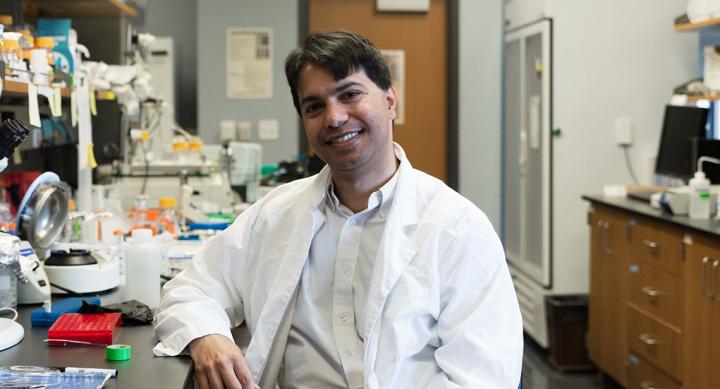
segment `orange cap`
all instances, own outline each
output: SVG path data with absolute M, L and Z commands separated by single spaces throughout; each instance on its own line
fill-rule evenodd
M 16 40 L 7 39 L 2 41 L 3 50 L 19 50 L 19 42 L 20 41 Z
M 176 205 L 176 199 L 172 197 L 160 197 L 159 200 L 159 204 L 160 208 L 174 208 Z
M 177 152 L 186 150 L 188 146 L 188 143 L 183 141 L 173 141 L 172 146 L 173 151 L 175 151 Z
M 37 37 L 33 40 L 35 41 L 35 46 L 36 48 L 40 48 L 53 49 L 55 45 L 55 43 L 54 38 L 50 37 Z
M 12 26 L 14 21 L 12 15 L 0 15 L 0 24 L 2 24 L 7 27 L 10 26 Z
M 198 139 L 199 138 L 195 138 L 191 140 L 188 143 L 189 150 L 194 151 L 198 151 L 202 149 L 203 144 L 202 140 Z

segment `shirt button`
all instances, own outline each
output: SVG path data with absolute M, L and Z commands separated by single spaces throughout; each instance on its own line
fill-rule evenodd
M 265 329 L 267 335 L 270 336 L 272 335 L 274 329 L 272 325 L 267 325 Z
M 357 225 L 357 221 L 355 219 L 351 219 L 349 223 L 352 227 L 353 226 Z
M 339 317 L 340 321 L 344 323 L 348 321 L 349 319 L 349 314 L 345 312 L 340 314 L 339 313 Z
M 350 270 L 349 266 L 342 266 L 341 268 L 341 272 L 342 274 L 347 276 L 350 272 Z
M 346 350 L 345 353 L 347 356 L 352 356 L 353 354 L 351 350 Z

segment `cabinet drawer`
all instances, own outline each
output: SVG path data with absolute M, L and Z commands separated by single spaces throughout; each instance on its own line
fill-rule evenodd
M 627 389 L 680 389 L 681 385 L 670 377 L 655 368 L 637 356 L 631 355 L 628 367 L 628 384 Z
M 683 235 L 678 231 L 674 231 L 663 225 L 640 220 L 632 229 L 632 259 L 638 261 L 647 263 L 649 265 L 677 276 L 680 276 L 682 271 L 682 241 Z
M 681 366 L 682 368 L 682 345 L 681 334 L 677 331 L 641 312 L 629 303 L 627 320 L 628 330 L 627 334 L 628 340 L 628 347 L 630 351 L 640 356 L 659 369 L 678 380 L 682 380 Z
M 648 312 L 678 327 L 682 326 L 682 314 L 683 310 L 682 297 L 682 282 L 680 278 L 658 270 L 642 262 L 631 266 L 629 300 Z

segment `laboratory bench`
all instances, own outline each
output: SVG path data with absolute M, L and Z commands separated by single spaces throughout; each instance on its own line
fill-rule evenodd
M 193 378 L 191 373 L 192 361 L 189 357 L 155 357 L 152 350 L 157 343 L 152 325 L 132 327 L 119 327 L 115 343 L 132 345 L 132 358 L 127 361 L 109 361 L 105 359 L 105 346 L 71 347 L 48 346 L 44 341 L 47 337 L 47 327 L 30 327 L 30 312 L 42 306 L 38 305 L 19 306 L 18 313 L 18 321 L 25 329 L 24 339 L 17 345 L 0 352 L 0 366 L 26 365 L 50 367 L 84 367 L 118 369 L 118 378 L 110 379 L 104 387 L 109 388 L 184 388 Z M 99 296 L 103 305 L 121 301 L 121 293 L 117 291 L 109 294 Z
M 684 216 L 675 216 L 653 208 L 647 203 L 630 199 L 587 195 L 582 198 L 590 203 L 587 221 L 589 228 L 590 281 L 587 342 L 589 357 L 603 372 L 627 388 L 661 387 L 666 388 L 720 388 L 720 337 L 715 334 L 720 325 L 719 281 L 720 271 L 720 220 L 694 220 Z
M 105 347 L 96 346 L 84 347 L 63 347 L 57 346 L 49 347 L 44 341 L 47 337 L 48 327 L 31 327 L 30 316 L 33 310 L 41 307 L 41 305 L 27 305 L 18 307 L 18 322 L 25 328 L 25 337 L 19 344 L 0 352 L 0 366 L 25 365 L 51 367 L 82 367 L 115 369 L 119 372 L 117 378 L 110 379 L 104 388 L 194 388 L 194 373 L 192 361 L 189 356 L 169 357 L 155 357 L 152 350 L 158 342 L 152 325 L 120 327 L 115 344 L 128 344 L 132 346 L 132 358 L 127 361 L 109 361 L 105 359 Z M 231 330 L 233 337 L 243 351 L 251 340 L 245 324 Z M 121 287 L 107 293 L 98 295 L 103 306 L 121 302 L 125 300 Z M 53 295 L 53 299 L 62 297 Z

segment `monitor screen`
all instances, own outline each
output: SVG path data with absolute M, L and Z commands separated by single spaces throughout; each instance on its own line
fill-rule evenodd
M 708 110 L 703 108 L 667 105 L 665 111 L 663 125 L 655 169 L 656 174 L 688 180 L 693 174 L 695 163 L 692 159 L 692 138 L 706 138 L 706 126 Z

